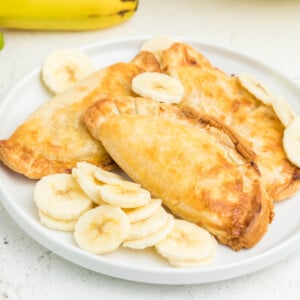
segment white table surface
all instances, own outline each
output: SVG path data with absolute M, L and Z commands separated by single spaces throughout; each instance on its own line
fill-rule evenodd
M 109 29 L 87 32 L 60 32 L 4 31 L 6 42 L 4 50 L 0 52 L 0 101 L 24 74 L 41 64 L 46 55 L 53 49 L 65 47 L 76 47 L 103 40 L 149 34 L 180 35 L 231 48 L 251 56 L 279 69 L 300 85 L 300 1 L 296 0 L 149 0 L 141 0 L 140 6 L 135 16 L 129 22 Z M 0 299 L 106 299 L 173 299 L 232 299 L 300 299 L 300 249 L 296 250 L 283 260 L 263 270 L 239 278 L 215 283 L 194 285 L 162 286 L 137 283 L 112 278 L 84 269 L 62 259 L 41 246 L 18 227 L 0 203 Z

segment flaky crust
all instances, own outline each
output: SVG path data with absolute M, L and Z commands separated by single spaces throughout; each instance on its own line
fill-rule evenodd
M 119 166 L 135 181 L 140 183 L 156 197 L 162 198 L 163 202 L 173 213 L 182 218 L 196 223 L 204 227 L 217 237 L 219 241 L 237 250 L 254 246 L 261 238 L 266 231 L 273 214 L 272 205 L 270 198 L 261 186 L 260 175 L 255 160 L 255 154 L 244 145 L 237 135 L 221 122 L 207 115 L 200 115 L 187 108 L 181 109 L 175 106 L 162 104 L 144 98 L 120 97 L 116 99 L 108 99 L 100 101 L 91 106 L 85 114 L 85 121 L 92 134 L 101 141 L 108 152 Z
M 164 72 L 180 79 L 185 88 L 185 96 L 180 105 L 183 107 L 193 107 L 197 112 L 213 115 L 229 126 L 247 141 L 248 147 L 257 154 L 257 162 L 267 189 L 270 195 L 275 201 L 285 199 L 293 195 L 300 187 L 300 170 L 289 162 L 284 152 L 282 144 L 282 140 L 284 128 L 272 108 L 264 104 L 249 93 L 240 84 L 236 76 L 231 76 L 224 73 L 213 66 L 203 55 L 187 45 L 180 43 L 176 43 L 163 53 L 162 68 Z
M 80 82 L 72 88 L 58 95 L 47 102 L 30 115 L 28 119 L 20 126 L 16 130 L 9 139 L 0 141 L 0 160 L 11 169 L 30 178 L 38 179 L 48 174 L 69 172 L 71 168 L 75 166 L 78 161 L 85 161 L 108 169 L 113 166 L 113 162 L 99 141 L 95 140 L 87 130 L 83 120 L 83 114 L 88 107 L 96 101 L 111 94 L 118 95 L 131 95 L 131 81 L 133 77 L 142 72 L 147 71 L 160 71 L 159 64 L 153 55 L 147 52 L 143 52 L 133 59 L 131 63 L 118 63 L 104 69 L 96 72 L 84 81 Z

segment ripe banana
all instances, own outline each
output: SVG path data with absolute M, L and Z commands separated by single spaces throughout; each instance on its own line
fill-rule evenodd
M 0 32 L 0 50 L 2 50 L 4 46 L 4 37 L 2 32 Z
M 0 27 L 22 29 L 55 30 L 83 30 L 98 29 L 113 26 L 127 20 L 134 14 L 138 7 L 138 0 L 81 0 L 77 1 L 69 0 L 48 0 L 44 1 L 34 0 L 29 1 L 21 0 L 8 1 L 8 0 L 1 1 L 0 18 Z

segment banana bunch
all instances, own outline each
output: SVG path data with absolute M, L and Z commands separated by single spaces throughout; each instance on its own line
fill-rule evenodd
M 56 230 L 73 232 L 75 241 L 82 250 L 99 255 L 111 252 L 119 248 L 120 246 L 133 249 L 144 249 L 153 246 L 173 267 L 198 267 L 212 262 L 216 251 L 216 241 L 207 231 L 194 224 L 175 218 L 163 208 L 161 199 L 152 198 L 149 192 L 136 183 L 129 181 L 114 173 L 108 172 L 86 162 L 79 162 L 76 167 L 72 169 L 72 174 L 56 174 L 43 177 L 36 185 L 34 193 L 34 201 L 38 209 L 40 221 L 46 227 Z
M 6 0 L 1 1 L 0 18 L 0 27 L 20 29 L 56 30 L 83 30 L 98 29 L 113 26 L 129 19 L 135 12 L 138 6 L 138 0 L 81 0 L 77 1 L 69 0 L 48 0 L 44 1 L 34 0 L 29 1 L 25 0 L 14 0 L 13 2 Z

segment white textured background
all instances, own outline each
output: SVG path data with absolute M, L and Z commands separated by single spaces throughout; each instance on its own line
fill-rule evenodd
M 141 0 L 138 12 L 130 21 L 114 28 L 97 31 L 80 33 L 70 32 L 43 32 L 5 31 L 6 44 L 4 50 L 0 52 L 0 101 L 23 75 L 40 65 L 46 55 L 53 49 L 64 47 L 78 47 L 92 42 L 115 38 L 149 34 L 160 34 L 179 35 L 194 38 L 234 49 L 259 59 L 280 70 L 298 83 L 300 83 L 300 1 L 295 0 L 148 0 Z M 236 279 L 216 283 L 187 286 L 160 286 L 136 283 L 111 278 L 95 273 L 74 265 L 53 254 L 26 235 L 15 223 L 0 203 L 0 299 L 20 299 L 24 300 L 47 299 L 142 299 L 146 300 L 161 299 L 223 299 L 300 299 L 300 250 L 295 250 L 293 254 L 280 262 L 261 271 Z

